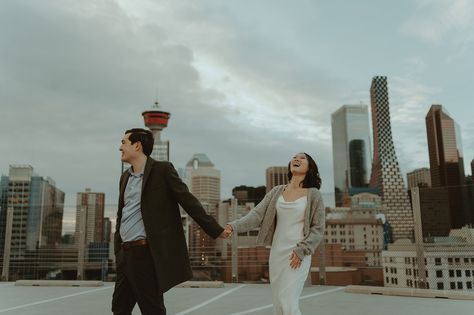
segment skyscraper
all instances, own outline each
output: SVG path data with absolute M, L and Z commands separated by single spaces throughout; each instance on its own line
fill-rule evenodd
M 194 154 L 186 166 L 186 178 L 188 186 L 191 192 L 201 203 L 208 213 L 218 219 L 217 215 L 220 199 L 220 171 L 215 168 L 211 160 L 204 154 Z M 194 275 L 196 279 L 207 280 L 213 279 L 213 275 L 215 271 L 217 255 L 216 248 L 216 241 L 202 230 L 196 222 L 192 221 L 189 225 L 189 248 L 191 264 L 193 268 Z
M 104 220 L 104 228 L 103 226 L 104 232 L 104 242 L 107 243 L 111 242 L 112 224 L 112 222 L 109 217 L 105 217 Z
M 84 247 L 91 243 L 105 242 L 104 227 L 104 216 L 105 194 L 98 192 L 92 192 L 90 188 L 86 188 L 84 192 L 77 192 L 77 199 L 76 223 L 75 236 L 75 243 L 79 242 L 80 238 L 79 235 L 81 226 L 85 227 Z M 85 213 L 81 216 L 81 209 L 85 208 Z M 81 221 L 85 218 L 85 222 Z
M 333 163 L 335 190 L 336 206 L 349 206 L 350 196 L 359 193 L 368 191 L 369 177 L 369 173 L 371 165 L 371 150 L 368 109 L 367 105 L 344 105 L 332 114 L 331 118 L 333 149 Z
M 458 124 L 452 119 L 447 111 L 440 105 L 432 105 L 426 116 L 426 123 L 431 175 L 433 187 L 463 185 L 465 177 L 460 128 Z
M 188 162 L 186 166 L 186 174 L 189 188 L 199 201 L 209 203 L 215 205 L 219 204 L 220 200 L 220 170 L 215 169 L 214 165 L 206 154 L 194 154 L 192 158 Z
M 8 189 L 8 177 L 3 175 L 0 178 L 0 261 L 3 261 L 3 255 L 5 244 L 6 221 L 7 217 L 7 205 L 8 197 L 7 199 Z
M 471 174 L 473 177 L 474 179 L 474 158 L 471 162 Z
M 419 168 L 407 173 L 407 177 L 408 189 L 410 189 L 414 187 L 431 187 L 431 181 L 430 170 L 427 168 Z
M 7 230 L 7 224 L 11 224 L 11 237 L 7 240 L 3 240 L 2 243 L 9 242 L 9 255 L 12 260 L 23 259 L 26 251 L 32 251 L 41 248 L 53 248 L 61 242 L 61 235 L 64 207 L 64 192 L 58 189 L 52 179 L 48 177 L 46 178 L 33 173 L 33 167 L 29 165 L 10 165 L 9 173 L 8 177 L 2 177 L 2 187 L 8 186 L 8 190 L 6 193 L 6 205 L 3 198 L 2 213 L 0 217 L 4 217 L 2 226 L 0 227 L 3 231 Z M 9 223 L 4 212 L 9 208 L 13 210 L 11 221 Z M 0 232 L 1 236 L 5 237 L 5 232 Z M 5 205 L 7 209 L 3 209 Z
M 431 178 L 433 187 L 448 187 L 451 222 L 451 228 L 460 228 L 466 224 L 470 223 L 468 209 L 466 202 L 465 179 L 464 165 L 460 129 L 458 125 L 444 108 L 440 105 L 432 105 L 426 116 L 426 125 L 429 154 Z
M 266 193 L 266 189 L 265 186 L 253 187 L 242 185 L 240 186 L 234 187 L 232 190 L 232 194 L 238 201 L 240 205 L 252 202 L 256 205 L 257 204 L 261 202 L 261 201 L 264 197 Z
M 280 185 L 284 185 L 288 184 L 288 167 L 286 166 L 274 166 L 266 169 L 266 192 L 270 192 L 269 191 L 276 186 Z
M 387 80 L 386 76 L 377 76 L 372 79 L 370 92 L 371 100 L 374 147 L 374 154 L 370 184 L 370 186 L 376 189 L 381 196 L 383 205 L 387 220 L 392 228 L 392 239 L 406 238 L 413 239 L 414 224 L 413 221 L 413 215 L 407 192 L 405 189 L 398 162 L 393 142 L 391 129 Z

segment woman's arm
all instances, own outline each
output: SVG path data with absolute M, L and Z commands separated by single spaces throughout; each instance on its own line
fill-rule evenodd
M 264 216 L 277 187 L 274 187 L 271 191 L 266 194 L 263 200 L 248 213 L 248 214 L 241 218 L 228 223 L 232 228 L 232 231 L 237 233 L 242 232 L 246 232 L 254 229 L 260 226 L 263 220 Z
M 295 254 L 302 260 L 304 256 L 313 254 L 317 247 L 324 238 L 325 222 L 325 210 L 321 195 L 318 191 L 316 198 L 316 210 L 310 223 L 310 227 L 308 235 L 301 241 L 297 245 L 294 250 Z

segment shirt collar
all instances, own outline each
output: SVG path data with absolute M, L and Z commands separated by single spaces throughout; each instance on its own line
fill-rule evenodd
M 140 172 L 135 173 L 132 171 L 132 167 L 131 165 L 129 169 L 128 170 L 128 171 L 131 176 L 138 177 L 142 177 L 144 175 L 144 171 L 146 163 L 144 163 Z

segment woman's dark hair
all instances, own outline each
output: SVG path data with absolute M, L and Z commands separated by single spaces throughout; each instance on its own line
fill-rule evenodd
M 316 163 L 312 157 L 308 154 L 304 153 L 308 161 L 308 171 L 305 176 L 304 180 L 302 182 L 302 188 L 306 188 L 315 187 L 318 189 L 320 189 L 322 181 L 320 177 L 318 167 Z M 291 160 L 288 165 L 288 172 L 287 176 L 289 181 L 291 180 L 293 175 L 291 172 Z
M 148 130 L 139 128 L 134 128 L 129 130 L 128 130 L 124 133 L 126 134 L 130 133 L 129 139 L 132 145 L 133 143 L 140 142 L 143 148 L 143 152 L 146 156 L 150 156 L 153 150 L 154 138 L 152 132 Z

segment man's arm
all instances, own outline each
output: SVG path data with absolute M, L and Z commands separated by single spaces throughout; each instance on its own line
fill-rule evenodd
M 165 169 L 166 179 L 170 190 L 177 201 L 183 208 L 204 230 L 207 234 L 214 238 L 216 238 L 220 236 L 224 230 L 216 221 L 212 216 L 208 215 L 196 197 L 190 193 L 188 188 L 179 177 L 174 167 L 171 163 L 166 163 Z

